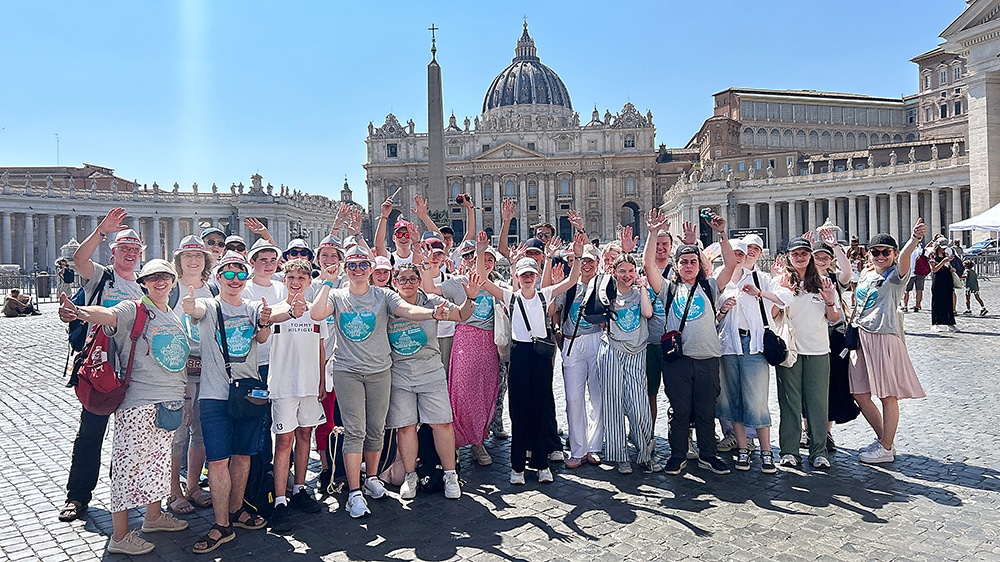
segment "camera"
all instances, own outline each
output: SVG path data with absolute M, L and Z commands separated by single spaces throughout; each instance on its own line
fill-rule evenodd
M 465 202 L 471 202 L 471 198 L 468 194 L 464 193 L 460 193 L 456 198 L 456 204 L 461 205 Z
M 700 218 L 707 222 L 711 222 L 714 214 L 713 210 L 710 208 L 703 208 L 700 212 Z

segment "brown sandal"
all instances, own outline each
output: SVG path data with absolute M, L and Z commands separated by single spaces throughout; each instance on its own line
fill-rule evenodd
M 87 512 L 88 506 L 77 500 L 70 500 L 61 508 L 58 517 L 61 522 L 69 522 L 82 517 Z
M 234 526 L 250 530 L 255 530 L 263 528 L 267 525 L 266 519 L 258 514 L 251 514 L 245 507 L 241 507 L 239 510 L 230 514 L 230 522 L 232 526 Z M 243 515 L 247 515 L 247 519 L 243 519 Z
M 197 495 L 193 494 L 186 496 L 188 501 L 195 506 L 199 508 L 207 508 L 212 506 L 212 498 L 207 494 L 203 491 L 197 489 Z
M 236 534 L 234 530 L 231 526 L 222 526 L 217 524 L 213 524 L 208 533 L 197 541 L 193 548 L 193 553 L 198 554 L 203 554 L 213 551 L 221 545 L 236 539 Z M 218 531 L 220 535 L 219 539 L 212 538 L 210 533 L 214 530 Z M 204 543 L 206 547 L 198 548 L 198 545 Z
M 187 515 L 193 513 L 195 509 L 185 496 L 182 495 L 178 496 L 170 496 L 168 499 L 168 508 L 170 512 L 179 515 Z

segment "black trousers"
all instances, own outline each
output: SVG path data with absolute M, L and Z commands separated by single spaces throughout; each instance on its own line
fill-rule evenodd
M 553 359 L 539 356 L 534 350 L 531 343 L 513 342 L 508 380 L 509 415 L 511 420 L 511 431 L 510 458 L 512 471 L 524 472 L 527 451 L 532 451 L 529 468 L 541 470 L 549 467 L 548 455 L 553 451 L 561 450 L 555 419 L 555 408 L 552 384 L 553 376 Z
M 97 484 L 101 463 L 102 447 L 110 415 L 97 415 L 82 409 L 79 429 L 74 444 L 71 460 L 71 464 L 67 489 L 67 501 L 78 501 L 84 505 L 88 505 L 92 498 L 92 494 Z
M 672 457 L 684 458 L 688 449 L 689 420 L 694 420 L 699 453 L 702 457 L 711 457 L 717 455 L 717 444 L 715 432 L 715 405 L 720 392 L 720 374 L 721 362 L 719 358 L 699 359 L 683 357 L 673 362 L 664 364 L 664 373 L 665 390 L 674 413 L 670 421 L 669 443 Z

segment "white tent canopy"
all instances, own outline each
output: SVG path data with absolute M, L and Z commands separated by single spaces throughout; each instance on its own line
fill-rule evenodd
M 979 230 L 983 231 L 1000 232 L 1000 204 L 999 204 L 978 215 L 953 224 L 949 225 L 949 231 Z

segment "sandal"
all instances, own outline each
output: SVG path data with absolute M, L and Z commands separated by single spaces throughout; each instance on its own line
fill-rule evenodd
M 168 499 L 168 510 L 173 513 L 179 515 L 187 515 L 193 513 L 195 508 L 188 500 L 186 497 L 181 495 L 182 496 L 170 496 Z
M 251 514 L 245 507 L 241 507 L 239 510 L 230 514 L 230 523 L 234 526 L 250 530 L 255 530 L 263 528 L 267 525 L 266 519 L 258 514 Z M 245 514 L 246 519 L 242 518 Z
M 222 526 L 217 524 L 213 524 L 209 532 L 195 543 L 192 551 L 196 554 L 203 554 L 213 551 L 221 545 L 236 539 L 236 534 L 231 526 Z M 212 538 L 211 533 L 213 530 L 219 533 L 219 539 Z M 204 547 L 199 548 L 199 544 L 204 544 Z
M 69 500 L 60 510 L 58 519 L 63 522 L 69 522 L 82 517 L 87 512 L 88 506 L 77 500 Z
M 212 506 L 212 497 L 199 489 L 195 494 L 188 495 L 186 498 L 190 503 L 199 508 L 207 508 Z

